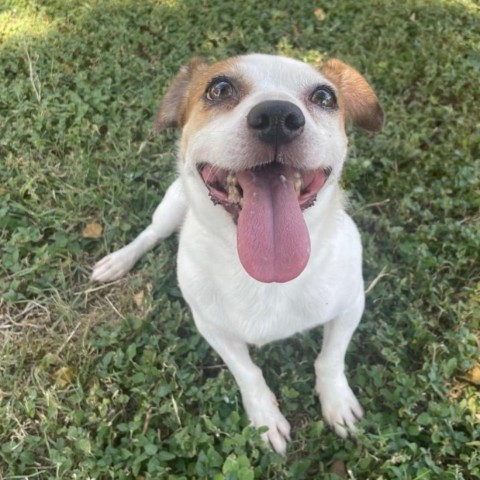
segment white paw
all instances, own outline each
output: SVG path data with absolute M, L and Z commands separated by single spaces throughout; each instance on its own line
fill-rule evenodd
M 324 419 L 334 430 L 336 434 L 343 438 L 347 437 L 348 433 L 355 434 L 356 429 L 355 424 L 363 415 L 363 410 L 354 394 L 350 388 L 344 374 L 336 380 L 321 379 L 317 378 L 316 391 L 319 396 Z
M 94 265 L 90 280 L 101 282 L 106 282 L 115 280 L 121 277 L 131 269 L 137 260 L 130 249 L 127 246 L 111 254 L 106 256 Z
M 242 399 L 246 411 L 254 427 L 259 428 L 264 426 L 268 427 L 268 431 L 264 432 L 261 436 L 264 442 L 272 447 L 278 454 L 285 455 L 287 448 L 287 443 L 290 439 L 290 424 L 285 418 L 279 410 L 277 400 L 270 390 L 258 395 L 258 391 L 255 395 L 243 395 Z

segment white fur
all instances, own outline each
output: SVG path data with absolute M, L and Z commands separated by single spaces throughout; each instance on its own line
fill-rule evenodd
M 361 265 L 361 244 L 356 227 L 343 208 L 343 196 L 338 183 L 346 153 L 347 142 L 342 119 L 338 113 L 325 112 L 311 107 L 306 100 L 309 88 L 319 83 L 330 83 L 318 71 L 300 62 L 279 57 L 249 55 L 238 60 L 234 68 L 255 87 L 234 109 L 220 115 L 198 131 L 192 132 L 189 122 L 183 127 L 189 139 L 180 151 L 180 178 L 170 188 L 156 211 L 151 225 L 127 246 L 103 259 L 93 268 L 92 279 L 102 281 L 112 280 L 127 272 L 141 255 L 182 225 L 178 253 L 178 278 L 182 293 L 191 308 L 196 325 L 204 337 L 223 359 L 238 383 L 247 414 L 255 426 L 269 426 L 264 438 L 278 453 L 285 453 L 290 434 L 290 425 L 281 413 L 274 395 L 266 384 L 261 371 L 252 361 L 248 352 L 248 344 L 262 345 L 325 324 L 325 333 L 321 352 L 315 362 L 316 384 L 324 418 L 341 437 L 354 430 L 355 419 L 362 417 L 362 410 L 344 375 L 344 358 L 350 339 L 363 313 L 364 299 Z M 245 120 L 248 110 L 264 99 L 286 99 L 296 104 L 304 114 L 306 122 L 301 141 L 285 147 L 285 157 L 307 168 L 332 167 L 333 173 L 318 195 L 316 204 L 303 212 L 311 236 L 311 256 L 306 268 L 296 279 L 284 284 L 262 284 L 250 277 L 240 264 L 236 244 L 236 228 L 229 214 L 220 206 L 214 206 L 196 168 L 197 163 L 206 161 L 224 168 L 246 168 L 255 164 L 265 153 L 260 146 L 251 140 Z

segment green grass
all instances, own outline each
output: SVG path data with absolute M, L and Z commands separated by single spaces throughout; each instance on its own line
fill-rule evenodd
M 103 2 L 6 0 L 0 11 L 0 479 L 194 479 L 338 479 L 331 466 L 345 466 L 344 479 L 480 479 L 480 399 L 478 373 L 470 369 L 479 364 L 480 272 L 480 159 L 480 10 L 476 0 L 440 1 L 266 1 L 122 0 Z M 237 387 L 228 371 L 195 330 L 175 280 L 175 238 L 148 254 L 131 275 L 109 286 L 90 285 L 88 272 L 94 261 L 132 239 L 144 227 L 175 172 L 175 134 L 154 136 L 151 127 L 158 102 L 174 73 L 195 53 L 214 59 L 251 51 L 285 54 L 314 63 L 334 55 L 356 66 L 375 86 L 388 116 L 385 131 L 372 139 L 352 130 L 344 183 L 351 195 L 350 211 L 363 234 L 366 285 L 374 284 L 367 296 L 367 309 L 347 356 L 350 380 L 367 412 L 357 441 L 342 441 L 325 427 L 313 389 L 313 360 L 321 342 L 321 330 L 253 351 L 293 428 L 293 440 L 285 460 L 264 448 L 244 415 Z M 102 238 L 85 238 L 81 232 L 91 222 L 104 226 Z

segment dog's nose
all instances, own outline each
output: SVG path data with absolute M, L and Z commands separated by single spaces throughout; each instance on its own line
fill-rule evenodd
M 275 100 L 276 101 L 265 101 L 258 104 L 252 108 L 247 117 L 247 123 L 249 127 L 262 142 L 278 146 L 290 142 L 302 132 L 305 122 L 305 118 L 300 108 L 291 102 Z

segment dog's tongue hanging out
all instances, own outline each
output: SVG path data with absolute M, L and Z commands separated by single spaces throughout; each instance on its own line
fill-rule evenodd
M 294 185 L 294 169 L 273 163 L 263 167 L 237 172 L 237 179 L 243 191 L 243 205 L 238 217 L 237 232 L 237 245 L 240 261 L 247 272 L 256 280 L 267 283 L 276 282 L 287 282 L 297 277 L 304 270 L 310 255 L 310 239 Z

